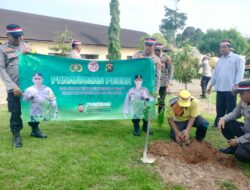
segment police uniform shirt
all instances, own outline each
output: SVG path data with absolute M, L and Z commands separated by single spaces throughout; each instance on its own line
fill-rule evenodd
M 231 121 L 240 118 L 242 116 L 244 116 L 244 124 L 241 128 L 246 134 L 238 138 L 237 141 L 240 143 L 246 143 L 250 142 L 250 105 L 249 105 L 241 100 L 237 105 L 235 109 L 233 111 L 222 118 L 225 122 Z
M 67 56 L 68 58 L 81 59 L 82 59 L 81 55 L 76 51 L 75 50 L 71 50 L 71 51 Z
M 158 92 L 160 87 L 160 83 L 161 71 L 160 65 L 157 65 L 160 63 L 160 59 L 155 55 L 153 54 L 152 56 L 148 56 L 142 51 L 140 51 L 136 53 L 133 57 L 134 59 L 139 58 L 152 58 L 153 62 L 154 62 L 155 74 L 155 88 L 156 92 Z
M 25 47 L 30 46 L 26 43 L 22 42 L 17 46 L 13 45 L 9 42 L 6 43 L 0 46 L 0 76 L 5 85 L 7 90 L 11 90 L 15 87 L 18 86 L 19 81 L 18 80 L 18 53 L 22 51 Z
M 160 84 L 161 87 L 165 87 L 168 86 L 169 82 L 171 78 L 171 72 L 172 72 L 170 68 L 168 66 L 169 63 L 168 62 L 170 59 L 170 57 L 164 54 L 162 54 L 161 58 L 160 56 L 161 65 L 161 69 Z

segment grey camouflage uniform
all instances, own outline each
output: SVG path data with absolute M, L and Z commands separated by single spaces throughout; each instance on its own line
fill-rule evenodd
M 18 53 L 22 51 L 24 47 L 29 46 L 27 43 L 21 42 L 19 46 L 14 46 L 8 42 L 0 46 L 0 76 L 5 85 L 7 90 L 11 90 L 19 84 L 18 77 Z
M 82 59 L 81 55 L 77 52 L 74 50 L 70 50 L 72 51 L 68 53 L 67 56 L 68 58 L 81 59 Z
M 155 64 L 154 63 L 155 73 L 155 89 L 156 93 L 158 93 L 160 86 L 161 69 L 161 62 L 159 58 L 155 55 L 154 54 L 151 56 L 150 57 L 148 56 L 144 53 L 140 51 L 136 53 L 133 57 L 134 59 L 139 58 L 152 58 L 152 59 Z
M 241 128 L 245 133 L 244 135 L 237 138 L 238 143 L 242 143 L 241 144 L 245 143 L 249 143 L 250 141 L 250 105 L 242 101 L 240 101 L 240 102 L 233 111 L 222 118 L 225 122 L 227 122 L 235 120 L 241 117 L 242 116 L 244 116 L 244 124 Z

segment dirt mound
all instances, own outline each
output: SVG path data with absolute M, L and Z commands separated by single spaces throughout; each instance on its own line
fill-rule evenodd
M 149 153 L 154 155 L 157 156 L 171 158 L 178 159 L 187 163 L 188 164 L 196 164 L 202 162 L 207 162 L 218 163 L 227 167 L 235 167 L 236 162 L 234 157 L 231 155 L 226 155 L 219 152 L 219 151 L 212 147 L 213 146 L 209 143 L 204 141 L 203 142 L 199 142 L 195 140 L 193 140 L 193 142 L 188 146 L 182 146 L 173 141 L 171 142 L 165 143 L 161 141 L 158 141 L 153 144 L 152 143 L 149 147 Z
M 157 169 L 161 176 L 164 181 L 169 187 L 169 184 L 176 185 L 181 185 L 189 189 L 196 190 L 214 190 L 227 189 L 228 185 L 232 189 L 249 190 L 250 180 L 245 176 L 243 174 L 241 170 L 237 168 L 236 159 L 231 155 L 225 155 L 219 152 L 214 148 L 207 142 L 201 142 L 194 141 L 188 146 L 183 146 L 179 145 L 175 142 L 167 142 L 157 141 L 149 146 L 149 152 L 150 156 L 159 157 L 157 161 Z

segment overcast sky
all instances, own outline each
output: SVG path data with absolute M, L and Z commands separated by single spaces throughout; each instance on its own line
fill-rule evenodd
M 187 14 L 188 18 L 185 26 L 193 26 L 196 28 L 200 28 L 205 32 L 208 28 L 219 29 L 227 29 L 234 28 L 241 32 L 244 35 L 250 36 L 250 28 L 249 24 L 250 14 L 250 0 L 181 0 L 178 4 L 179 11 Z M 37 14 L 57 17 L 105 25 L 109 25 L 110 21 L 109 8 L 109 2 L 112 0 L 2 0 L 0 4 L 0 8 Z M 164 6 L 171 8 L 175 7 L 174 0 L 119 0 L 120 4 L 120 13 L 121 11 L 120 20 L 121 20 L 120 24 L 122 28 L 137 30 L 146 32 L 151 34 L 159 32 L 159 26 L 164 16 Z

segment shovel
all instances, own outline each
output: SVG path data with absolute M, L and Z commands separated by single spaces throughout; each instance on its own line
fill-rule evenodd
M 158 158 L 150 158 L 147 156 L 148 146 L 149 137 L 150 127 L 150 116 L 148 116 L 148 121 L 147 132 L 145 138 L 145 144 L 144 148 L 143 157 L 141 159 L 142 162 L 145 163 L 150 164 L 154 163 L 157 159 Z

